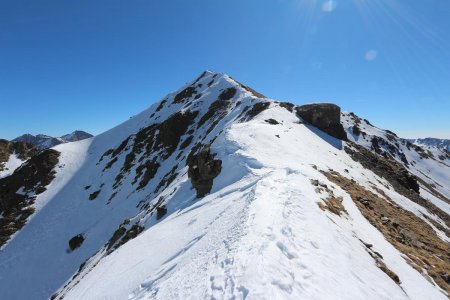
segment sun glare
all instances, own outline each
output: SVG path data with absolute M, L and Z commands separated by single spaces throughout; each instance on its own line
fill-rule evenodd
M 326 0 L 322 5 L 322 11 L 327 12 L 333 12 L 337 7 L 337 1 L 335 0 Z

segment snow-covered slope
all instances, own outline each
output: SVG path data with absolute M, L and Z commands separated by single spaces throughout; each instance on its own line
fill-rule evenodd
M 42 134 L 39 134 L 35 136 L 30 134 L 25 134 L 18 137 L 13 140 L 13 142 L 26 142 L 36 146 L 39 149 L 45 149 L 50 148 L 63 143 L 79 141 L 85 139 L 92 137 L 92 135 L 83 131 L 78 130 L 68 134 L 64 135 L 60 137 L 54 137 Z
M 83 141 L 60 145 L 54 148 L 59 154 L 52 181 L 37 193 L 34 188 L 21 187 L 14 192 L 24 196 L 34 209 L 23 226 L 19 226 L 0 251 L 0 288 L 2 299 L 17 299 L 213 299 L 446 299 L 449 291 L 445 276 L 449 269 L 448 256 L 449 226 L 445 200 L 435 197 L 432 201 L 441 201 L 439 213 L 424 204 L 420 195 L 412 190 L 404 192 L 403 177 L 392 176 L 392 168 L 402 169 L 401 164 L 385 169 L 386 176 L 371 168 L 355 154 L 380 160 L 379 164 L 395 164 L 390 160 L 365 152 L 355 143 L 335 138 L 298 118 L 295 105 L 270 100 L 226 75 L 206 71 L 194 81 L 122 124 L 100 135 Z M 444 169 L 436 164 L 431 178 L 443 186 L 439 190 L 444 197 L 449 188 Z M 4 190 L 0 180 L 0 197 Z
M 366 120 L 362 119 L 351 113 L 342 113 L 342 121 L 348 133 L 349 139 L 381 155 L 394 158 L 412 173 L 420 178 L 419 182 L 421 195 L 432 202 L 446 212 L 450 213 L 450 204 L 448 200 L 450 196 L 450 153 L 443 148 L 431 147 L 424 147 L 414 144 L 407 140 L 398 137 L 392 132 L 375 127 Z

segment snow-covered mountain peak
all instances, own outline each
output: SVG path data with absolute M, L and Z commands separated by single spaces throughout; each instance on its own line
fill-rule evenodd
M 350 114 L 340 112 L 340 108 L 333 104 L 296 105 L 272 100 L 224 74 L 206 71 L 195 79 L 129 120 L 95 137 L 72 143 L 62 144 L 43 152 L 0 181 L 1 217 L 0 288 L 5 299 L 100 299 L 381 299 L 445 299 L 449 291 L 447 285 L 449 226 L 449 186 L 445 182 L 447 161 L 414 158 L 415 150 L 404 152 L 402 141 Z M 425 166 L 431 167 L 425 177 L 419 175 Z M 374 136 L 379 147 L 372 150 Z M 388 152 L 392 143 L 398 149 Z M 406 157 L 407 165 L 397 151 Z

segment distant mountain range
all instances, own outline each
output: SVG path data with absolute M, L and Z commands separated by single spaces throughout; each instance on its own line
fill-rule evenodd
M 448 151 L 450 151 L 450 140 L 448 139 L 427 138 L 420 138 L 418 139 L 410 139 L 409 141 L 414 144 L 421 146 L 428 147 L 434 147 L 447 150 Z
M 35 135 L 29 134 L 25 134 L 18 137 L 12 140 L 12 142 L 25 142 L 31 144 L 35 146 L 39 149 L 45 149 L 53 147 L 60 144 L 69 142 L 73 142 L 81 140 L 94 136 L 84 131 L 77 130 L 69 134 L 64 135 L 60 137 L 54 137 L 42 134 Z

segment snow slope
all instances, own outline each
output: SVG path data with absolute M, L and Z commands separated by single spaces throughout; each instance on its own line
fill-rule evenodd
M 380 154 L 386 153 L 391 156 L 406 167 L 409 171 L 423 180 L 421 187 L 421 194 L 443 210 L 450 214 L 450 203 L 442 201 L 429 191 L 433 189 L 450 199 L 450 156 L 442 148 L 432 147 L 423 148 L 420 146 L 411 144 L 409 141 L 398 137 L 391 132 L 376 127 L 364 120 L 350 113 L 342 113 L 342 121 L 347 131 L 349 139 L 369 149 L 375 150 L 378 144 Z M 358 135 L 354 133 L 354 127 L 356 123 L 362 133 Z M 376 143 L 373 142 L 374 138 L 377 139 Z
M 448 242 L 446 223 L 423 207 L 396 192 L 388 182 L 352 159 L 343 149 L 347 143 L 334 138 L 299 119 L 294 112 L 238 83 L 228 76 L 207 71 L 197 79 L 121 125 L 88 140 L 60 145 L 54 148 L 61 153 L 54 180 L 35 200 L 35 212 L 24 226 L 0 252 L 0 292 L 3 299 L 45 299 L 51 296 L 67 299 L 447 299 L 446 292 L 426 276 L 415 270 L 408 262 L 405 255 L 390 243 L 381 232 L 368 221 L 347 192 L 327 178 L 322 171 L 335 170 L 375 193 L 384 193 L 400 208 L 412 213 L 429 226 L 442 241 Z M 210 146 L 211 150 L 222 163 L 221 173 L 214 179 L 210 193 L 199 200 L 188 175 L 187 157 L 199 143 Z M 138 235 L 116 249 L 112 239 L 121 228 L 132 231 L 133 226 L 141 228 Z M 322 209 L 319 205 L 331 196 L 341 198 L 346 213 L 338 215 Z M 170 147 L 181 125 L 173 127 L 168 123 L 175 115 L 179 120 L 191 116 L 174 149 Z M 398 284 L 382 271 L 370 251 L 380 253 L 383 261 L 402 281 Z M 442 183 L 442 194 L 449 190 L 445 172 L 436 167 L 437 176 L 432 179 Z M 85 239 L 79 248 L 70 251 L 68 241 L 81 233 Z M 147 182 L 140 168 L 144 164 L 149 172 L 156 163 L 160 165 Z M 167 212 L 159 220 L 156 212 L 163 204 Z M 164 147 L 152 143 L 162 139 Z M 142 143 L 150 136 L 153 142 Z M 274 125 L 266 120 L 277 120 Z

